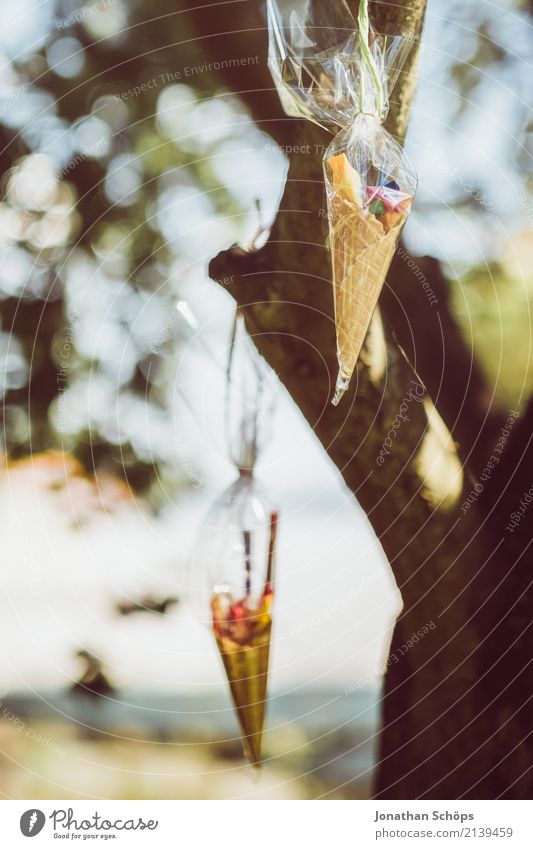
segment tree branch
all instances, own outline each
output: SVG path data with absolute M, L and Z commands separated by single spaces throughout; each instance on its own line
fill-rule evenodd
M 405 351 L 422 379 L 457 444 L 461 459 L 474 477 L 486 454 L 485 445 L 490 442 L 501 423 L 501 417 L 490 408 L 490 393 L 481 371 L 472 358 L 448 302 L 447 283 L 436 260 L 425 258 L 422 270 L 431 290 L 439 292 L 435 309 L 413 283 L 408 264 L 409 258 L 400 252 L 393 264 L 380 301 L 390 331 Z M 209 15 L 205 14 L 205 6 L 198 1 L 189 7 L 188 15 L 207 61 L 223 64 L 218 74 L 223 84 L 238 94 L 247 105 L 255 121 L 282 146 L 298 144 L 304 150 L 309 143 L 311 163 L 292 163 L 289 179 L 300 183 L 287 197 L 295 210 L 299 208 L 304 182 L 316 182 L 312 204 L 319 219 L 309 235 L 319 243 L 326 238 L 323 216 L 324 200 L 316 202 L 322 190 L 321 154 L 330 139 L 319 130 L 309 131 L 304 122 L 289 118 L 283 114 L 266 65 L 266 28 L 258 6 L 249 0 L 222 0 L 211 5 Z M 400 141 L 404 137 L 415 88 L 419 46 L 426 0 L 405 1 L 397 4 L 378 2 L 372 3 L 373 19 L 383 31 L 414 33 L 414 44 L 392 96 L 386 126 Z M 227 59 L 240 57 L 245 53 L 260 57 L 259 63 L 244 67 L 228 63 Z M 326 295 L 321 307 L 332 313 L 332 301 Z M 292 227 L 285 222 L 278 222 L 283 230 Z M 330 273 L 323 261 L 324 279 Z M 440 348 L 435 348 L 435 340 L 440 340 Z

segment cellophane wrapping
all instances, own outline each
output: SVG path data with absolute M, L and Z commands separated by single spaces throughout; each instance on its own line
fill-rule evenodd
M 286 114 L 307 119 L 337 134 L 323 156 L 333 282 L 339 370 L 333 403 L 338 403 L 348 386 L 399 239 L 416 193 L 417 177 L 403 149 L 383 126 L 388 110 L 390 96 L 412 44 L 409 33 L 376 32 L 369 20 L 366 2 L 352 7 L 342 0 L 267 0 L 269 29 L 269 66 Z

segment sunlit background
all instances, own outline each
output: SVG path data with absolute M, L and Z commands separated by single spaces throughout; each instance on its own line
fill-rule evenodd
M 258 783 L 242 765 L 237 728 L 213 639 L 197 618 L 186 593 L 187 562 L 208 505 L 234 478 L 222 428 L 223 372 L 233 314 L 232 298 L 207 278 L 207 261 L 231 242 L 248 243 L 274 216 L 288 165 L 284 155 L 254 123 L 237 97 L 221 89 L 216 73 L 202 70 L 201 43 L 190 40 L 175 3 L 104 0 L 86 4 L 21 1 L 2 5 L 0 33 L 0 358 L 3 426 L 1 431 L 2 639 L 0 658 L 0 794 L 7 798 L 129 797 L 164 798 L 354 798 L 369 793 L 378 717 L 376 703 L 390 632 L 402 601 L 367 520 L 288 396 L 281 389 L 271 439 L 261 458 L 257 473 L 281 509 L 277 590 L 265 767 Z M 531 196 L 531 8 L 527 3 L 450 2 L 430 0 L 417 96 L 407 147 L 420 176 L 420 193 L 404 237 L 410 250 L 442 260 L 464 333 L 486 370 L 497 401 L 516 409 L 532 386 L 530 313 L 533 207 Z M 199 333 L 188 336 L 177 307 L 184 300 L 198 319 Z M 91 695 L 80 695 L 79 681 L 90 685 Z

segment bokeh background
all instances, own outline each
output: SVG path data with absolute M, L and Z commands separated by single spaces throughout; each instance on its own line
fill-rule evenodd
M 287 168 L 286 156 L 253 122 L 237 96 L 226 91 L 187 28 L 186 4 L 105 0 L 84 4 L 22 1 L 0 9 L 0 364 L 2 403 L 0 498 L 1 508 L 0 795 L 6 798 L 358 798 L 369 794 L 378 722 L 377 700 L 392 624 L 402 601 L 367 519 L 283 389 L 257 473 L 281 510 L 276 607 L 265 767 L 256 783 L 242 763 L 236 725 L 215 645 L 187 598 L 187 565 L 209 503 L 234 479 L 223 428 L 224 369 L 233 314 L 232 298 L 207 278 L 207 261 L 232 241 L 246 245 L 274 218 Z M 420 83 L 406 146 L 420 176 L 419 197 L 405 233 L 407 249 L 441 260 L 465 338 L 487 373 L 496 402 L 516 410 L 532 388 L 530 311 L 532 243 L 531 4 L 430 0 L 420 67 Z M 199 325 L 193 334 L 183 321 L 184 302 Z M 265 63 L 264 55 L 252 56 L 242 44 L 242 60 Z

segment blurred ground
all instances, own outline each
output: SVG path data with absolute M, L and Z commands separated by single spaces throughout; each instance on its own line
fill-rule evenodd
M 258 776 L 243 763 L 240 743 L 236 735 L 236 722 L 227 700 L 217 696 L 200 699 L 188 696 L 129 693 L 100 703 L 53 693 L 36 696 L 5 697 L 0 704 L 0 791 L 2 798 L 47 799 L 61 798 L 252 799 L 367 798 L 370 792 L 377 714 L 375 693 L 362 691 L 346 694 L 308 692 L 271 698 L 264 749 L 265 762 Z

